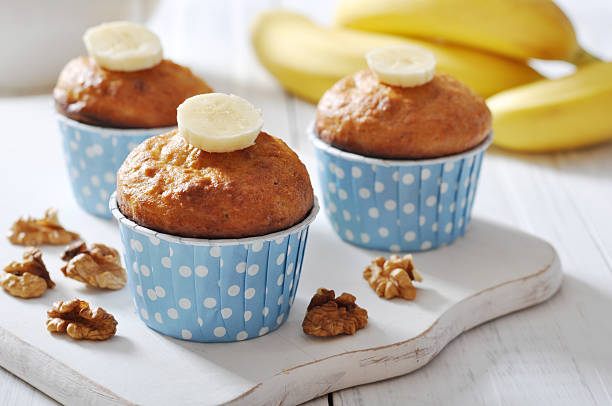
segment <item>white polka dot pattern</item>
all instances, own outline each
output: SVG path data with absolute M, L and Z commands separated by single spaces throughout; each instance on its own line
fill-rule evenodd
M 173 240 L 139 227 L 130 227 L 120 220 L 121 237 L 125 250 L 124 259 L 135 272 L 129 272 L 130 289 L 142 320 L 152 328 L 164 334 L 186 340 L 206 342 L 234 341 L 257 337 L 274 330 L 287 319 L 291 304 L 297 290 L 308 232 L 308 226 L 272 240 L 211 246 L 203 244 L 190 243 L 184 239 Z M 352 178 L 352 173 L 349 169 L 344 172 L 345 178 Z
M 324 201 L 330 221 L 339 236 L 346 241 L 365 247 L 395 252 L 402 251 L 408 252 L 432 249 L 450 243 L 463 234 L 469 222 L 484 152 L 482 150 L 458 159 L 420 165 L 394 165 L 392 161 L 383 161 L 379 164 L 366 163 L 334 153 L 332 148 L 322 148 L 315 141 L 320 180 L 324 186 Z M 327 189 L 327 185 L 333 185 L 333 193 Z M 352 175 L 339 177 L 338 173 Z M 338 191 L 344 192 L 339 197 Z
M 101 128 L 93 126 L 85 126 L 63 117 L 59 117 L 59 127 L 62 134 L 65 163 L 69 173 L 73 192 L 78 204 L 89 213 L 106 218 L 112 218 L 108 205 L 109 192 L 116 188 L 115 174 L 133 147 L 150 137 L 164 133 L 167 129 L 136 130 L 137 134 L 132 130 Z

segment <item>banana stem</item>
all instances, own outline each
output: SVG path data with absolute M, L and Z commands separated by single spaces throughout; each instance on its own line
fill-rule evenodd
M 577 66 L 582 66 L 590 64 L 595 62 L 599 62 L 603 61 L 599 58 L 591 54 L 582 48 L 579 48 L 574 57 L 570 62 Z

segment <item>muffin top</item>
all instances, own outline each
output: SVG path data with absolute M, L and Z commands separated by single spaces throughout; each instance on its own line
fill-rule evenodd
M 313 191 L 307 170 L 294 152 L 282 140 L 261 132 L 250 147 L 230 152 L 216 153 L 207 152 L 188 143 L 176 130 L 147 140 L 134 149 L 126 159 L 117 174 L 117 200 L 120 211 L 127 217 L 142 226 L 177 236 L 205 238 L 239 238 L 262 235 L 282 230 L 297 224 L 310 212 L 314 202 Z
M 67 64 L 61 73 L 53 93 L 57 110 L 64 115 L 79 122 L 105 127 L 124 128 L 156 128 L 176 125 L 176 109 L 185 99 L 195 95 L 212 91 L 204 81 L 195 75 L 187 68 L 174 63 L 169 60 L 163 60 L 158 64 L 148 69 L 133 71 L 115 71 L 102 68 L 90 57 L 78 57 Z
M 469 150 L 482 142 L 491 131 L 491 115 L 483 99 L 464 84 L 446 74 L 436 73 L 432 80 L 420 86 L 410 87 L 391 86 L 380 82 L 372 70 L 365 70 L 340 80 L 324 94 L 318 104 L 315 129 L 322 140 L 340 149 L 370 157 L 398 159 L 412 159 L 440 157 Z

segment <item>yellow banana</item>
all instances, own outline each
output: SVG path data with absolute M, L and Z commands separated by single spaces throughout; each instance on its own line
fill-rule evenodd
M 539 81 L 502 92 L 488 99 L 487 103 L 493 114 L 494 143 L 499 146 L 510 149 L 535 152 L 540 151 L 562 150 L 588 146 L 612 139 L 612 62 L 597 62 L 581 68 L 574 74 L 560 79 Z
M 585 59 L 593 58 L 579 47 L 572 24 L 564 13 L 550 0 L 375 0 L 340 0 L 336 10 L 335 23 L 343 27 L 400 35 L 404 35 L 439 39 L 480 49 L 519 59 L 537 58 L 542 59 L 555 59 L 580 62 Z
M 317 26 L 301 15 L 284 11 L 271 11 L 261 15 L 256 19 L 252 28 L 252 41 L 255 52 L 261 62 L 278 80 L 287 90 L 311 102 L 317 102 L 321 95 L 339 79 L 363 69 L 367 68 L 365 54 L 372 49 L 392 45 L 416 45 L 424 47 L 433 52 L 436 58 L 438 70 L 452 75 L 464 82 L 485 97 L 511 87 L 541 79 L 537 72 L 520 62 L 456 46 L 444 45 L 404 38 L 337 28 L 325 28 Z

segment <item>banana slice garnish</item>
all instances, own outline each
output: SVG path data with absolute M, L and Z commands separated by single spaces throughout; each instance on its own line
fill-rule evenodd
M 161 43 L 158 36 L 140 24 L 120 21 L 118 22 L 105 23 L 88 29 L 83 36 L 84 43 L 90 56 L 102 67 L 114 71 L 136 71 L 150 68 L 160 63 L 163 56 Z
M 381 82 L 394 86 L 409 87 L 413 87 L 422 85 L 432 80 L 435 74 L 436 61 L 434 55 L 425 49 L 415 46 L 405 46 L 401 45 L 373 49 L 366 54 L 366 58 L 367 64 Z
M 179 134 L 190 144 L 208 152 L 230 152 L 246 148 L 253 145 L 263 126 L 262 113 L 246 100 L 238 96 L 219 93 L 209 93 L 191 97 L 184 101 L 178 108 L 177 118 Z

